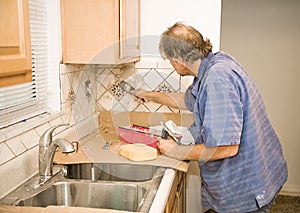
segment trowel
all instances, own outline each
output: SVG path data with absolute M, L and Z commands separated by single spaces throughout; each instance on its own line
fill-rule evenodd
M 126 92 L 135 97 L 143 102 L 145 102 L 145 100 L 144 99 L 139 97 L 136 95 L 135 94 L 136 89 L 130 84 L 123 80 L 119 83 L 120 88 L 121 88 Z

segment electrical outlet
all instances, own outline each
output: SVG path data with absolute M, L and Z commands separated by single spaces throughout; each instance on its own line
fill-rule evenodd
M 92 93 L 91 82 L 92 81 L 89 80 L 85 81 L 85 93 L 88 98 Z

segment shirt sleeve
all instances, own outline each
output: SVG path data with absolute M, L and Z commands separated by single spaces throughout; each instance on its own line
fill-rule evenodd
M 242 128 L 243 122 L 243 109 L 238 90 L 235 85 L 229 82 L 220 80 L 216 75 L 214 79 L 214 77 L 206 83 L 205 88 L 206 97 L 202 106 L 204 106 L 203 117 L 203 123 L 200 134 L 204 140 L 205 146 L 217 146 L 239 144 L 241 139 Z

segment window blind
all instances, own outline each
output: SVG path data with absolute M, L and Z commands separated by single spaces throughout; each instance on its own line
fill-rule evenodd
M 47 9 L 47 4 L 46 0 L 29 0 L 30 26 L 32 53 L 32 82 L 23 84 L 0 88 L 0 128 L 4 127 L 29 118 L 47 111 L 47 102 L 48 82 L 47 78 L 48 48 L 48 32 Z

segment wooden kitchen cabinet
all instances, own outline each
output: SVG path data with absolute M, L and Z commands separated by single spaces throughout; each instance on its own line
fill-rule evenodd
M 165 213 L 185 213 L 185 192 L 186 182 L 185 184 L 186 179 L 185 174 L 184 172 L 176 171 L 175 179 L 174 180 L 166 205 L 164 212 Z
M 117 64 L 131 62 L 139 60 L 140 54 L 140 40 L 139 36 L 140 32 L 140 0 L 61 0 L 62 35 L 63 63 L 88 64 Z
M 31 46 L 30 35 L 29 10 L 28 0 L 0 0 L 0 87 L 9 86 L 22 83 L 29 82 L 32 80 L 32 75 L 31 71 L 32 67 Z

